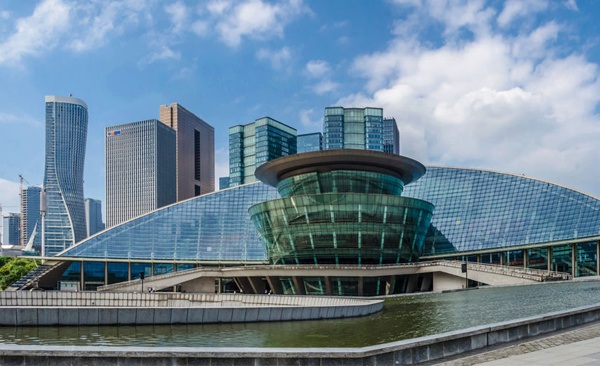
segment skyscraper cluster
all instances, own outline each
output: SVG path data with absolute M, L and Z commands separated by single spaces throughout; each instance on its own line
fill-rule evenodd
M 399 131 L 394 118 L 384 118 L 383 108 L 357 108 L 329 107 L 325 110 L 323 133 L 317 132 L 298 135 L 295 129 L 285 124 L 268 117 L 261 118 L 249 124 L 230 127 L 229 132 L 229 176 L 219 178 L 219 189 L 223 189 L 257 181 L 254 175 L 256 168 L 266 162 L 281 157 L 294 154 L 314 151 L 336 149 L 356 149 L 377 151 L 395 154 L 399 155 Z

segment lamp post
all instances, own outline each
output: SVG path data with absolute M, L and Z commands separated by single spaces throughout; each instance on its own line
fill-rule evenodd
M 141 284 L 141 293 L 145 292 L 144 291 L 143 283 L 145 276 L 145 271 L 141 271 L 143 272 L 140 272 Z

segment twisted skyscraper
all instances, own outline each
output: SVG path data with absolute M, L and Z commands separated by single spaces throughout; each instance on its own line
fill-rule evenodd
M 87 135 L 88 117 L 87 105 L 82 100 L 70 97 L 45 96 L 46 142 L 44 185 L 46 192 L 46 213 L 44 223 L 44 238 L 45 244 L 44 253 L 47 257 L 54 255 L 82 240 L 86 237 L 86 227 L 83 188 L 83 177 Z

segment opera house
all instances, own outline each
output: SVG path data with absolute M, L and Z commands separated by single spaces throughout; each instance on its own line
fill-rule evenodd
M 115 290 L 134 289 L 142 275 L 149 281 L 163 278 L 165 282 L 153 282 L 158 290 L 200 292 L 271 292 L 280 294 L 377 295 L 440 289 L 436 284 L 456 277 L 456 285 L 466 281 L 457 275 L 428 272 L 413 266 L 440 259 L 450 259 L 514 269 L 565 273 L 574 277 L 597 275 L 600 232 L 600 200 L 584 193 L 548 182 L 524 176 L 476 169 L 424 166 L 416 161 L 402 156 L 372 151 L 338 149 L 291 155 L 264 163 L 255 173 L 261 181 L 211 193 L 167 206 L 103 231 L 60 253 L 50 261 L 36 281 L 22 282 L 16 286 L 67 289 L 75 285 L 83 290 Z M 482 278 L 474 278 L 474 285 L 488 283 Z

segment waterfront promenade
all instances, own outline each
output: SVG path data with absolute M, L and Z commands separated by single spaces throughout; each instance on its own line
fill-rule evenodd
M 473 365 L 484 366 L 535 366 L 539 365 L 584 366 L 595 366 L 600 365 L 600 323 L 593 324 L 558 334 L 484 352 L 469 356 L 440 362 L 427 363 L 423 365 L 452 366 L 469 366 Z

